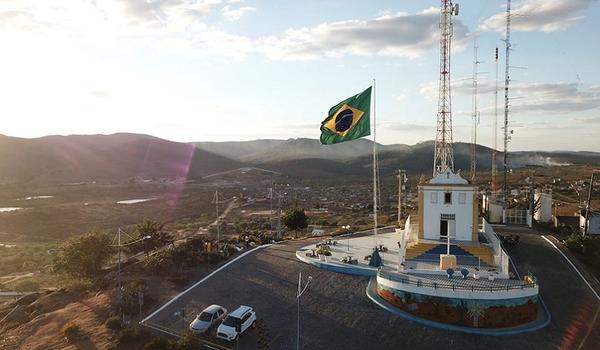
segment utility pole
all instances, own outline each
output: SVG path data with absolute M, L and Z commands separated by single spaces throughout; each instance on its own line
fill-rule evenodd
M 591 204 L 593 188 L 594 185 L 595 171 L 592 171 L 592 175 L 591 176 L 589 190 L 586 205 L 586 211 L 584 227 L 584 232 L 583 234 L 584 236 L 588 234 L 589 227 L 589 223 Z
M 270 208 L 269 220 L 270 222 L 270 231 L 272 232 L 274 231 L 273 224 L 273 182 L 271 179 L 271 186 L 269 189 Z
M 398 182 L 399 189 L 398 190 L 398 211 L 397 215 L 398 219 L 398 223 L 399 225 L 401 220 L 404 216 L 404 211 L 403 209 L 405 201 L 406 191 L 406 170 L 398 170 L 398 174 L 397 176 L 399 181 Z
M 476 176 L 476 167 L 477 145 L 477 126 L 479 123 L 478 98 L 478 67 L 479 63 L 477 53 L 478 47 L 474 42 L 474 52 L 473 71 L 472 86 L 473 90 L 472 103 L 473 110 L 472 115 L 472 138 L 471 153 L 470 176 L 470 180 L 474 183 Z
M 498 49 L 496 46 L 495 51 L 495 88 L 494 92 L 495 102 L 494 114 L 493 135 L 493 139 L 494 145 L 492 151 L 492 170 L 491 191 L 495 194 L 497 190 L 497 169 L 496 156 L 498 145 L 498 137 L 497 133 L 498 127 L 498 55 Z
M 506 17 L 506 26 L 505 49 L 505 95 L 504 118 L 504 143 L 503 166 L 504 173 L 503 176 L 503 186 L 504 200 L 507 205 L 508 201 L 508 185 L 507 180 L 508 168 L 507 164 L 508 158 L 508 150 L 507 152 L 509 136 L 508 126 L 509 116 L 509 95 L 510 73 L 510 68 L 509 59 L 511 47 L 510 38 L 511 14 L 511 0 L 507 0 Z
M 219 211 L 218 202 L 219 204 L 218 189 L 215 191 L 214 200 L 216 212 L 216 217 L 217 237 L 217 253 L 221 252 L 220 251 L 219 249 L 220 241 L 220 228 Z
M 118 251 L 117 274 L 118 297 L 118 301 L 120 316 L 123 321 L 124 315 L 121 308 L 122 302 L 123 291 L 121 277 L 121 267 L 122 247 L 127 246 L 138 243 L 145 240 L 152 238 L 151 236 L 145 236 L 139 239 L 135 239 L 125 232 L 125 234 L 133 240 L 127 243 L 123 244 L 122 241 L 122 235 L 123 231 L 118 227 L 117 234 L 117 245 L 112 244 L 109 246 L 113 247 L 117 247 Z
M 279 192 L 278 195 L 278 208 L 277 227 L 277 237 L 281 237 L 281 217 L 282 213 L 281 206 L 281 192 Z
M 118 265 L 117 278 L 117 284 L 119 292 L 119 305 L 121 305 L 122 297 L 121 275 L 121 252 L 122 248 L 121 239 L 121 228 L 118 228 L 117 235 L 118 255 L 118 262 L 117 267 Z

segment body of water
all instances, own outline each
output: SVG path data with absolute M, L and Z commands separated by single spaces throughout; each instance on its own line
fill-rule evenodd
M 144 199 L 133 199 L 118 201 L 117 204 L 135 204 L 150 201 L 156 199 L 154 198 L 148 198 Z
M 0 209 L 0 213 L 11 212 L 23 209 L 19 207 L 1 207 Z
M 45 199 L 54 198 L 54 196 L 48 195 L 41 195 L 37 196 L 32 196 L 19 199 L 20 200 L 28 200 L 41 199 Z

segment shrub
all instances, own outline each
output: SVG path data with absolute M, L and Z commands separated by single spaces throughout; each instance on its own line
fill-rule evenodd
M 115 315 L 106 319 L 105 323 L 104 323 L 107 328 L 114 331 L 120 330 L 122 326 L 121 320 L 119 316 Z
M 565 241 L 565 245 L 570 249 L 576 252 L 583 253 L 583 255 L 591 244 L 591 240 L 589 236 L 584 236 L 578 233 L 571 233 Z
M 79 326 L 72 322 L 68 322 L 63 326 L 62 331 L 67 341 L 71 342 L 75 341 L 78 337 L 80 330 Z
M 331 252 L 329 246 L 322 244 L 324 245 L 320 245 L 316 252 L 319 255 L 331 256 Z
M 40 285 L 37 281 L 29 280 L 25 280 L 21 281 L 18 281 L 18 282 L 14 284 L 14 290 L 20 292 L 31 292 L 38 291 L 40 287 Z
M 143 337 L 143 334 L 137 329 L 135 329 L 130 327 L 126 327 L 120 330 L 118 337 L 118 343 L 121 344 L 130 344 L 135 342 L 139 340 Z
M 55 272 L 68 274 L 72 277 L 89 279 L 98 276 L 102 270 L 103 266 L 109 261 L 116 249 L 111 245 L 112 237 L 104 233 L 92 233 L 74 237 L 61 244 L 57 254 L 54 256 L 53 265 L 53 269 Z
M 149 342 L 144 345 L 144 349 L 147 350 L 169 350 L 173 348 L 172 344 L 173 343 L 168 340 L 164 338 L 160 337 L 153 339 Z

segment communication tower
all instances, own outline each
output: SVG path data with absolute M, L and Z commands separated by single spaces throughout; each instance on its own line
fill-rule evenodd
M 452 16 L 458 15 L 459 9 L 458 4 L 452 4 L 452 0 L 441 0 L 440 15 L 440 69 L 439 94 L 437 120 L 437 128 L 435 145 L 433 174 L 435 175 L 448 169 L 454 170 L 454 163 L 452 143 L 452 126 L 451 103 L 450 74 L 451 39 L 453 34 Z

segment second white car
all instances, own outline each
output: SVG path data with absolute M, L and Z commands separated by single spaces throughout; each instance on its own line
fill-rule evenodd
M 228 315 L 217 329 L 217 337 L 229 341 L 233 341 L 238 339 L 239 335 L 246 331 L 249 327 L 253 325 L 256 320 L 256 314 L 251 307 L 244 305 L 240 306 Z

